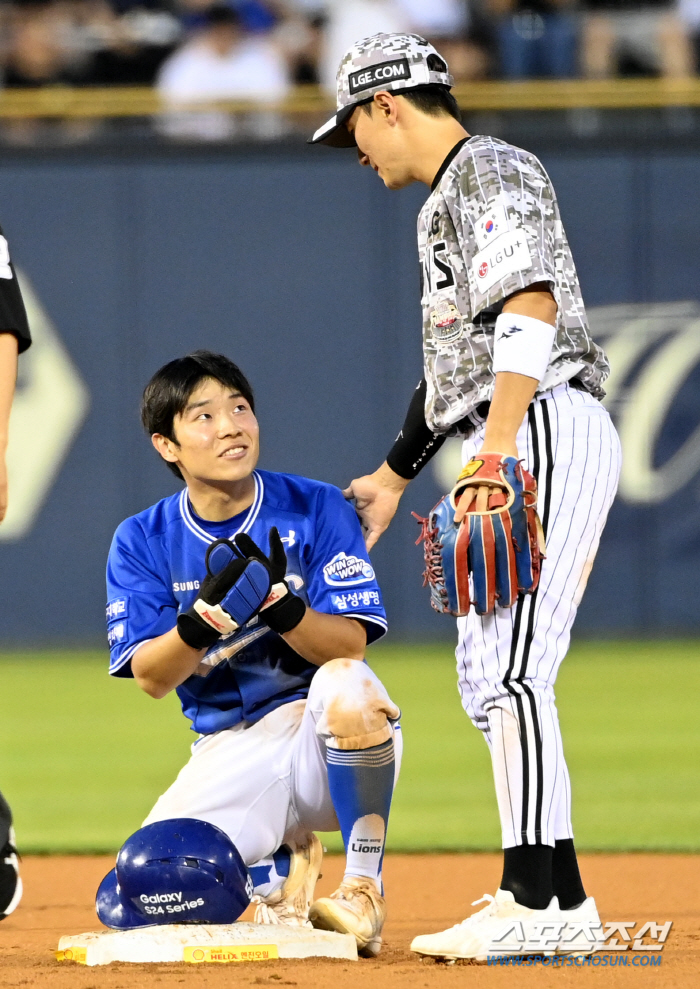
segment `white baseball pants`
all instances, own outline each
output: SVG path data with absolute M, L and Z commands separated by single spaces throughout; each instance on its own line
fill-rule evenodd
M 247 866 L 269 857 L 289 838 L 308 831 L 333 831 L 339 828 L 329 791 L 326 764 L 326 746 L 354 751 L 372 747 L 394 738 L 397 779 L 403 750 L 398 709 L 375 674 L 364 662 L 339 658 L 323 665 L 314 675 L 307 699 L 284 704 L 251 726 L 241 725 L 199 738 L 193 745 L 191 757 L 169 789 L 159 798 L 143 825 L 170 818 L 192 817 L 213 823 L 229 835 Z
M 521 595 L 515 605 L 481 617 L 473 610 L 458 622 L 457 668 L 463 707 L 477 728 L 483 732 L 491 751 L 504 847 L 537 843 L 553 845 L 557 839 L 572 838 L 570 781 L 565 761 L 553 687 L 558 669 L 569 647 L 570 633 L 595 557 L 606 518 L 616 492 L 621 462 L 620 444 L 613 423 L 603 406 L 586 392 L 564 384 L 538 398 L 531 404 L 517 437 L 518 450 L 538 482 L 538 511 L 544 528 L 547 548 L 539 586 L 534 595 Z M 484 426 L 464 442 L 463 457 L 465 463 L 481 449 Z

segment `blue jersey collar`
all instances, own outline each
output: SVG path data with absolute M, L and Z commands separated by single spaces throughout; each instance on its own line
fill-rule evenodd
M 260 474 L 254 470 L 253 475 L 255 483 L 255 493 L 253 502 L 241 526 L 236 530 L 230 533 L 229 539 L 240 533 L 249 531 L 258 516 L 264 495 L 264 483 Z M 179 504 L 180 513 L 185 524 L 192 533 L 208 545 L 213 541 L 213 537 L 197 522 L 190 508 L 187 488 L 185 487 L 180 495 Z

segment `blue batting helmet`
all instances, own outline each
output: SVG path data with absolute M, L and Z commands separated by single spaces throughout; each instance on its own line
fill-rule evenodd
M 129 837 L 118 853 L 116 867 L 102 880 L 96 896 L 96 908 L 99 919 L 109 928 L 127 929 L 160 924 L 199 923 L 227 924 L 235 922 L 247 907 L 253 892 L 252 880 L 234 844 L 224 832 L 210 823 L 190 818 L 166 820 L 147 825 Z

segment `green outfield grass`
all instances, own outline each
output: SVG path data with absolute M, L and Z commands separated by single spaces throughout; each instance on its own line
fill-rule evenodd
M 22 852 L 114 850 L 132 832 L 187 758 L 192 736 L 173 695 L 157 703 L 140 692 L 133 682 L 107 678 L 106 656 L 100 653 L 0 653 L 2 736 L 0 742 L 0 786 L 13 805 Z M 581 849 L 700 850 L 700 642 L 643 642 L 576 644 L 561 671 L 557 691 L 567 756 L 572 776 L 577 843 Z M 390 828 L 390 845 L 394 850 L 483 849 L 499 847 L 499 830 L 488 755 L 484 741 L 462 712 L 455 684 L 454 659 L 450 645 L 373 648 L 370 661 L 403 711 L 405 757 Z M 323 838 L 329 848 L 339 848 L 335 835 Z

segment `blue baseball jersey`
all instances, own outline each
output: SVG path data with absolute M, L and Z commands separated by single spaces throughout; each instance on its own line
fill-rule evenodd
M 140 645 L 173 629 L 179 612 L 190 607 L 206 574 L 205 555 L 212 540 L 245 532 L 267 553 L 269 528 L 277 526 L 288 558 L 287 582 L 316 611 L 355 618 L 364 624 L 369 643 L 383 635 L 387 626 L 380 590 L 368 557 L 356 513 L 337 487 L 298 476 L 255 470 L 255 499 L 249 510 L 223 522 L 208 522 L 195 515 L 185 489 L 121 523 L 112 539 L 107 568 L 107 617 L 111 675 L 132 677 L 131 658 Z M 195 673 L 176 689 L 184 711 L 195 731 L 206 735 L 243 722 L 254 723 L 282 704 L 305 697 L 317 667 L 309 663 L 257 617 L 208 649 Z

